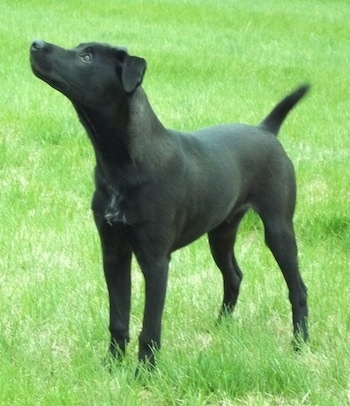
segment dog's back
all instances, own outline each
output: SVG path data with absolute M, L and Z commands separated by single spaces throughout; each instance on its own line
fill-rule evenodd
M 258 126 L 243 124 L 224 124 L 201 129 L 189 134 L 173 131 L 169 132 L 173 138 L 177 138 L 181 153 L 178 158 L 183 162 L 183 171 L 175 174 L 166 174 L 168 179 L 175 179 L 179 177 L 186 180 L 182 185 L 180 194 L 173 193 L 174 202 L 180 197 L 187 196 L 183 201 L 178 201 L 174 206 L 181 207 L 182 219 L 178 225 L 178 230 L 182 229 L 174 246 L 177 247 L 185 245 L 190 241 L 228 221 L 239 209 L 246 211 L 249 207 L 254 208 L 258 213 L 266 210 L 265 205 L 270 199 L 283 200 L 279 205 L 285 207 L 288 211 L 293 212 L 296 198 L 296 185 L 293 165 L 276 136 L 284 120 L 290 111 L 306 93 L 309 87 L 305 85 L 297 89 L 282 100 Z

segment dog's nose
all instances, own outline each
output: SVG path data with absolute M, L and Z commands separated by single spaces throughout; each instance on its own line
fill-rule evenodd
M 33 41 L 33 42 L 31 46 L 31 50 L 43 50 L 46 46 L 47 45 L 45 41 L 41 40 L 37 40 Z

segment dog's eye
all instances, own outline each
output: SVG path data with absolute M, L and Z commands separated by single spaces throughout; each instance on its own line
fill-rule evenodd
M 92 60 L 92 58 L 90 54 L 88 53 L 84 54 L 81 54 L 80 57 L 81 60 L 86 63 L 90 63 Z

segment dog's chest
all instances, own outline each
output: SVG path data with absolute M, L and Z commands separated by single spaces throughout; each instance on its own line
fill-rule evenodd
M 104 213 L 104 217 L 108 224 L 112 225 L 114 223 L 123 223 L 125 226 L 128 222 L 126 215 L 125 200 L 125 196 L 120 192 L 114 188 L 110 187 L 108 189 L 108 198 L 107 203 L 105 207 Z

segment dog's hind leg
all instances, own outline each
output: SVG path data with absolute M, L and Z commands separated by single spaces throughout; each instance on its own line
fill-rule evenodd
M 294 339 L 295 348 L 298 349 L 301 340 L 307 343 L 308 339 L 307 320 L 308 315 L 307 298 L 307 289 L 302 279 L 299 271 L 297 255 L 297 245 L 293 228 L 292 219 L 286 220 L 286 216 L 277 216 L 278 210 L 270 210 L 268 215 L 262 215 L 262 219 L 265 227 L 265 240 L 267 245 L 273 254 L 282 272 L 289 291 L 289 298 L 292 309 L 293 321 Z
M 243 275 L 239 267 L 234 254 L 234 246 L 238 227 L 241 220 L 245 213 L 245 209 L 236 214 L 234 218 L 227 223 L 223 223 L 222 225 L 208 233 L 209 242 L 212 255 L 215 262 L 222 274 L 223 278 L 223 291 L 224 289 L 223 301 L 219 316 L 219 320 L 223 316 L 232 313 L 236 304 L 238 298 L 240 285 Z

